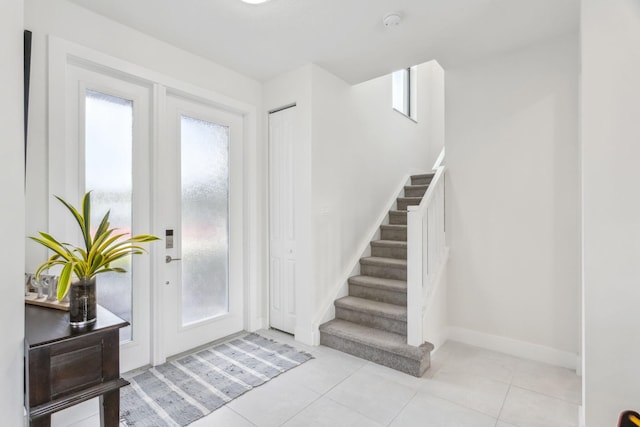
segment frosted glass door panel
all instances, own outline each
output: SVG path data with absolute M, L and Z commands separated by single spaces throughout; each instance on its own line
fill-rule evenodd
M 85 186 L 87 191 L 91 190 L 91 208 L 92 234 L 94 233 L 105 213 L 109 210 L 111 227 L 118 228 L 120 233 L 131 233 L 132 223 L 132 159 L 133 137 L 133 101 L 93 91 L 87 90 L 85 98 Z M 99 303 L 120 317 L 132 323 L 132 269 L 130 256 L 111 266 L 126 268 L 127 273 L 107 273 L 99 275 L 97 279 L 97 290 Z M 126 341 L 131 339 L 131 327 L 121 329 L 121 340 Z
M 228 221 L 229 203 L 229 131 L 228 127 L 182 115 L 180 123 L 181 149 L 181 225 L 182 287 L 181 291 L 182 313 L 182 324 L 186 325 L 228 313 L 229 307 L 229 226 Z

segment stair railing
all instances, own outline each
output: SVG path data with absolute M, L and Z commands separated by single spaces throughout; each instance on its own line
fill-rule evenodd
M 434 167 L 435 174 L 420 204 L 408 207 L 407 224 L 407 344 L 417 347 L 426 341 L 423 335 L 423 320 L 429 297 L 445 266 L 446 258 L 445 221 L 445 184 L 444 147 Z

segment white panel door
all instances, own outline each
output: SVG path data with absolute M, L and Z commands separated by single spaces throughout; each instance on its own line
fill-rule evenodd
M 293 333 L 296 325 L 296 284 L 295 279 L 296 261 L 294 207 L 294 155 L 295 145 L 294 130 L 296 114 L 296 107 L 292 107 L 269 114 L 269 160 L 270 230 L 270 326 L 289 333 Z
M 242 230 L 243 208 L 242 161 L 243 117 L 169 93 L 166 98 L 166 112 L 158 159 L 158 184 L 160 188 L 157 213 L 159 223 L 173 234 L 173 245 L 165 243 L 165 259 L 163 271 L 162 299 L 164 354 L 169 357 L 243 330 L 243 307 Z

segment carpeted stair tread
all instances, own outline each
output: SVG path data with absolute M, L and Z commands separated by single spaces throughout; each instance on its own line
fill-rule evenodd
M 429 355 L 429 352 L 433 349 L 433 345 L 429 343 L 425 343 L 418 347 L 410 346 L 406 344 L 406 337 L 398 334 L 377 329 L 338 319 L 335 319 L 320 326 L 321 333 L 333 335 L 353 342 L 362 345 L 371 347 L 400 356 L 415 360 L 421 360 Z
M 409 205 L 410 206 L 415 206 L 419 205 L 422 200 L 422 197 L 398 197 L 397 200 L 396 204 L 397 210 L 408 210 Z
M 397 248 L 407 248 L 407 242 L 405 241 L 387 240 L 376 240 L 370 242 L 372 246 L 388 247 Z
M 435 175 L 435 173 L 425 173 L 427 174 L 423 174 L 411 175 L 411 180 L 413 181 L 430 180 L 428 181 L 432 180 Z
M 348 278 L 349 295 L 353 296 L 386 303 L 398 305 L 405 307 L 407 306 L 407 286 L 406 281 L 394 279 L 364 275 L 355 276 Z
M 407 197 L 423 197 L 427 190 L 429 186 L 428 184 L 423 184 L 421 185 L 409 185 L 404 187 L 404 196 Z
M 363 275 L 355 276 L 348 279 L 349 284 L 371 287 L 392 291 L 399 292 L 407 293 L 407 285 L 406 281 L 396 280 Z
M 389 230 L 406 231 L 407 229 L 407 225 L 401 224 L 384 224 L 379 227 L 383 230 Z M 381 239 L 384 240 L 386 239 Z
M 378 257 L 384 257 L 402 259 L 407 259 L 407 244 L 406 240 L 392 240 L 380 239 L 382 240 L 370 241 L 371 249 L 371 256 Z M 390 237 L 386 231 L 384 237 Z M 399 237 L 397 234 L 395 237 Z
M 422 197 L 398 197 L 397 200 L 399 201 L 414 202 L 408 204 L 412 204 L 416 205 L 419 204 L 422 199 Z
M 346 296 L 335 301 L 335 307 L 373 315 L 390 319 L 398 320 L 406 322 L 407 318 L 407 308 L 402 306 L 351 296 Z
M 431 172 L 433 173 L 429 173 L 412 175 L 411 176 L 412 179 L 432 179 L 435 175 L 435 173 Z
M 407 268 L 407 260 L 391 258 L 379 257 L 364 257 L 359 260 L 361 264 L 378 266 L 394 268 Z
M 394 225 L 406 225 L 407 223 L 407 215 L 408 211 L 406 210 L 390 210 L 389 213 L 389 224 Z

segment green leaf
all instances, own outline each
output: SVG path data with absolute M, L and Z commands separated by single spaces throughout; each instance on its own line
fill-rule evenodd
M 109 225 L 110 225 L 108 220 L 110 215 L 110 211 L 107 211 L 107 212 L 104 216 L 99 225 L 94 236 L 93 243 L 95 245 L 97 240 L 101 238 L 102 238 L 103 235 L 109 231 L 108 229 Z
M 63 268 L 60 274 L 58 283 L 57 296 L 58 301 L 60 301 L 64 298 L 67 293 L 69 289 L 70 284 L 74 265 L 73 263 L 67 263 Z
M 68 249 L 63 246 L 54 239 L 49 239 L 45 237 L 41 238 L 30 236 L 30 239 L 35 241 L 46 247 L 67 260 L 73 259 L 73 256 Z
M 87 253 L 90 252 L 91 247 L 92 243 L 92 238 L 90 234 L 91 227 L 90 226 L 90 222 L 91 218 L 90 214 L 91 210 L 90 205 L 90 193 L 92 192 L 88 192 L 83 196 L 82 203 L 82 214 L 84 221 L 84 237 L 86 248 Z
M 82 232 L 83 236 L 84 237 L 87 233 L 84 228 L 84 220 L 82 216 L 77 210 L 77 209 L 67 202 L 60 197 L 59 196 L 55 196 L 72 214 L 79 226 Z
M 128 241 L 133 242 L 140 242 L 138 243 L 149 242 L 159 240 L 160 240 L 160 238 L 154 235 L 146 234 L 142 234 L 130 238 Z

